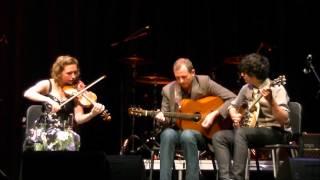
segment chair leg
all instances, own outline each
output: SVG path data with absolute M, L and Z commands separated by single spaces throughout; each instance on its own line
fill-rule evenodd
M 178 180 L 182 180 L 183 178 L 183 170 L 178 170 Z
M 214 156 L 211 157 L 213 157 L 212 160 L 213 170 L 216 174 L 216 180 L 219 180 L 219 176 L 218 169 L 216 165 Z
M 272 149 L 272 155 L 273 171 L 273 175 L 276 180 L 277 177 L 277 173 L 279 168 L 280 162 L 279 157 L 280 149 L 278 148 L 274 148 L 276 149 Z
M 149 180 L 152 180 L 154 165 L 154 151 L 156 150 L 152 150 L 151 153 L 150 161 L 149 176 Z
M 251 151 L 252 150 L 248 149 L 248 156 L 246 161 L 245 176 L 245 180 L 249 180 L 250 172 L 250 163 L 251 155 Z
M 275 156 L 276 161 L 274 162 L 276 162 L 276 166 L 275 173 L 274 172 L 275 176 L 274 177 L 276 180 L 278 172 L 280 164 L 280 148 L 277 148 L 275 149 L 276 153 L 275 151 L 276 158 Z
M 292 158 L 294 158 L 299 156 L 299 153 L 297 149 L 290 148 L 290 153 Z
M 256 167 L 257 172 L 260 172 L 259 157 L 259 153 L 258 155 L 259 151 L 255 149 L 250 149 L 250 153 L 251 153 L 254 154 Z M 251 154 L 248 155 L 250 156 Z
M 220 179 L 218 177 L 218 171 L 215 161 L 215 157 L 214 153 L 211 153 L 211 157 L 212 161 L 213 171 L 216 172 L 216 180 Z

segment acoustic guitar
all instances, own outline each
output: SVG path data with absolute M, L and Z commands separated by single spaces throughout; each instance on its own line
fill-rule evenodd
M 226 119 L 224 120 L 221 116 L 215 119 L 211 127 L 207 129 L 202 127 L 201 124 L 206 116 L 208 114 L 213 111 L 218 109 L 224 102 L 221 98 L 213 96 L 209 96 L 204 98 L 196 100 L 188 99 L 182 99 L 180 103 L 181 107 L 178 112 L 163 112 L 164 116 L 170 118 L 174 118 L 174 122 L 179 128 L 184 129 L 190 129 L 198 131 L 207 138 L 211 139 L 213 134 L 218 131 L 222 129 L 227 129 L 232 128 L 232 123 L 230 119 Z M 139 108 L 129 108 L 128 111 L 129 115 L 138 116 L 148 116 L 153 117 L 160 112 L 151 110 L 146 110 Z

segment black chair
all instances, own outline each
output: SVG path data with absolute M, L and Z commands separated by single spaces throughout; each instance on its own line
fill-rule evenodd
M 25 139 L 23 143 L 23 150 L 26 150 L 27 148 L 27 144 L 26 139 L 30 130 L 30 129 L 34 128 L 35 124 L 36 121 L 39 120 L 40 116 L 43 114 L 42 109 L 42 105 L 30 105 L 27 109 L 25 119 Z
M 36 119 L 37 121 L 43 113 L 42 110 L 42 105 L 30 105 L 27 110 L 26 113 L 26 130 L 28 130 L 34 127 L 35 123 Z
M 264 151 L 267 150 L 271 150 L 272 163 L 273 173 L 274 178 L 278 177 L 277 176 L 280 164 L 280 150 L 283 149 L 288 151 L 289 156 L 293 157 L 298 157 L 299 155 L 299 146 L 298 146 L 301 135 L 302 113 L 302 107 L 300 103 L 296 102 L 289 102 L 288 104 L 290 112 L 289 114 L 290 122 L 292 130 L 292 137 L 288 144 L 279 144 L 265 145 L 264 147 L 260 148 L 254 148 L 254 151 L 257 153 L 262 150 Z M 245 172 L 249 172 L 249 167 L 251 151 L 253 149 L 249 149 L 249 154 L 246 169 L 248 170 Z M 257 171 L 260 171 L 260 167 L 259 163 L 258 156 L 256 156 L 256 165 Z M 245 175 L 248 177 L 249 179 L 249 175 Z

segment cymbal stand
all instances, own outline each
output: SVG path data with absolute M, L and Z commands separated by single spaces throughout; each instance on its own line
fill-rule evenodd
M 157 93 L 157 89 L 158 85 L 159 84 L 155 83 L 153 85 L 153 109 L 156 110 L 157 110 L 158 104 Z M 156 118 L 153 118 L 153 123 L 151 137 L 152 138 L 155 140 L 156 132 L 157 134 L 156 129 Z M 157 145 L 159 144 L 158 142 Z
M 123 155 L 128 149 L 130 153 L 135 153 L 135 148 L 134 150 L 135 143 L 135 139 L 136 135 L 135 134 L 135 117 L 133 116 L 131 116 L 131 130 L 129 138 L 128 138 L 124 140 L 123 137 L 123 123 L 121 123 L 121 134 L 120 151 L 120 155 Z M 130 85 L 130 81 L 125 83 L 128 84 L 131 86 L 131 90 L 130 92 L 126 92 L 125 94 L 130 96 L 131 93 L 132 99 L 132 100 L 131 104 L 135 104 L 136 89 L 135 88 L 135 81 L 137 74 L 137 69 L 136 71 L 137 65 L 136 63 L 130 63 L 131 72 L 130 72 L 131 80 L 131 84 Z M 122 89 L 124 88 L 125 89 L 124 85 L 123 84 Z M 130 144 L 129 142 L 130 140 Z
M 139 29 L 125 38 L 117 42 L 113 42 L 113 43 L 109 45 L 113 48 L 117 47 L 120 45 L 126 44 L 127 42 L 143 38 L 150 34 L 151 26 L 147 25 Z M 130 64 L 132 68 L 132 80 L 134 83 L 136 76 L 136 66 L 137 64 L 133 62 L 133 63 L 131 62 Z M 133 83 L 131 91 L 133 98 L 132 96 L 133 102 L 131 103 L 135 104 L 135 84 Z M 135 117 L 132 116 L 132 121 L 131 136 L 133 136 L 134 135 Z M 122 139 L 123 131 L 123 122 L 121 122 L 121 128 L 120 132 L 121 140 L 120 145 L 121 145 L 120 149 L 123 149 L 122 148 L 123 141 L 122 143 L 123 137 Z M 132 146 L 131 151 L 135 152 L 134 151 L 134 143 L 132 143 Z M 123 85 L 121 85 L 121 90 L 123 90 Z M 120 150 L 120 154 L 122 154 L 122 151 Z M 138 58 L 137 61 L 138 63 Z M 132 139 L 134 139 L 133 137 Z M 123 118 L 122 119 L 123 121 Z
M 155 157 L 155 151 L 159 151 L 160 147 L 160 143 L 157 142 L 155 137 L 156 135 L 156 118 L 153 118 L 153 124 L 151 136 L 148 140 L 147 138 L 147 142 L 152 141 L 151 153 L 150 158 L 150 167 L 149 180 L 152 180 L 153 176 L 154 163 Z M 153 93 L 153 100 L 154 110 L 156 110 L 158 104 L 157 95 L 157 83 L 154 84 Z
M 136 102 L 135 101 L 136 93 L 136 89 L 135 85 L 136 87 L 135 81 L 137 74 L 137 68 L 135 63 L 134 62 L 131 66 L 132 70 L 132 83 L 131 87 L 132 99 L 132 103 L 134 106 Z M 130 153 L 135 153 L 135 146 L 134 148 L 135 142 L 135 138 L 132 138 L 136 136 L 135 133 L 135 116 L 131 116 L 132 119 L 131 120 L 132 125 L 131 128 L 131 136 L 130 136 L 132 140 L 131 146 Z
M 141 144 L 141 146 L 136 148 L 139 149 L 145 149 L 151 152 L 152 152 L 153 147 L 159 147 L 160 145 L 156 140 L 156 119 L 154 118 L 153 117 L 152 130 L 150 134 L 150 137 L 142 141 L 141 142 L 141 138 L 134 134 L 134 130 L 135 130 L 134 126 L 135 122 L 135 118 L 136 117 L 132 116 L 132 133 L 129 139 L 130 139 L 131 145 L 131 151 L 129 152 L 133 153 L 135 152 L 134 148 L 135 142 L 134 143 L 135 139 L 136 139 L 140 140 Z M 154 84 L 153 93 L 153 104 L 154 108 L 152 109 L 156 109 L 158 104 L 157 97 L 157 83 Z M 147 144 L 151 144 L 152 145 L 152 149 L 148 148 Z

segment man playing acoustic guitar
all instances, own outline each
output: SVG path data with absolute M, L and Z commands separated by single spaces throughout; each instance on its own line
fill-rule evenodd
M 268 78 L 269 70 L 269 59 L 259 54 L 253 53 L 244 57 L 241 61 L 239 68 L 242 77 L 246 83 L 240 90 L 236 98 L 231 103 L 229 110 L 230 116 L 234 124 L 234 130 L 222 130 L 214 134 L 212 140 L 214 150 L 219 169 L 219 179 L 222 180 L 229 179 L 240 180 L 244 180 L 245 176 L 245 168 L 248 155 L 248 148 L 260 147 L 268 144 L 285 143 L 290 132 L 288 113 L 288 104 L 289 98 L 283 85 L 284 81 L 283 75 L 272 81 Z M 242 114 L 241 106 L 247 103 L 247 109 Z M 233 157 L 233 165 L 230 163 Z
M 156 114 L 156 119 L 161 123 L 167 125 L 160 135 L 160 180 L 171 180 L 172 171 L 175 152 L 175 148 L 180 146 L 183 152 L 184 157 L 186 161 L 186 180 L 199 180 L 199 168 L 198 149 L 203 149 L 206 145 L 206 137 L 205 135 L 220 129 L 218 117 L 226 118 L 228 114 L 227 108 L 230 104 L 231 100 L 235 98 L 235 94 L 209 78 L 209 76 L 195 74 L 195 70 L 191 61 L 187 58 L 178 58 L 173 66 L 173 72 L 176 80 L 163 87 L 162 92 L 162 98 L 161 111 Z M 188 115 L 200 114 L 196 118 L 189 120 Z M 175 114 L 175 112 L 181 112 L 181 114 Z M 213 130 L 210 129 L 214 126 Z

